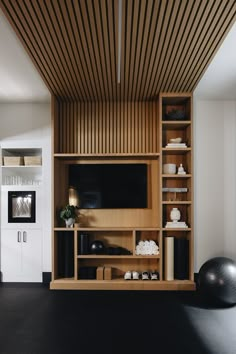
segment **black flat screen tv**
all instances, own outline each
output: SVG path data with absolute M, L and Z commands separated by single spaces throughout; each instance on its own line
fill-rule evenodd
M 143 163 L 138 163 L 128 164 L 120 163 L 112 164 L 109 163 L 105 164 L 85 164 L 69 165 L 69 184 L 77 189 L 79 196 L 79 207 L 83 209 L 93 208 L 98 209 L 127 208 L 147 208 L 147 164 Z

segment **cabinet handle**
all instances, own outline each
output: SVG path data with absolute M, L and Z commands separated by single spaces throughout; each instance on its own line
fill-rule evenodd
M 17 233 L 17 242 L 21 242 L 21 233 L 19 230 Z
M 23 233 L 23 242 L 27 242 L 27 233 L 25 230 Z

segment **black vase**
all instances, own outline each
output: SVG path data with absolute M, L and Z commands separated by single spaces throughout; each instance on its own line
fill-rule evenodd
M 89 250 L 89 234 L 85 233 L 80 233 L 79 236 L 78 254 L 83 255 L 89 254 L 90 253 Z

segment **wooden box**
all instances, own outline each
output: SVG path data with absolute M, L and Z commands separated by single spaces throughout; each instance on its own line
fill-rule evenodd
M 99 280 L 103 280 L 104 278 L 104 267 L 100 266 L 98 268 L 97 266 L 96 275 L 96 279 Z
M 112 278 L 112 268 L 110 267 L 105 267 L 104 270 L 104 280 L 111 280 Z
M 24 156 L 24 164 L 27 166 L 33 166 L 42 165 L 42 157 L 40 156 Z
M 23 157 L 19 156 L 4 156 L 3 158 L 3 162 L 4 166 L 18 166 L 23 165 Z

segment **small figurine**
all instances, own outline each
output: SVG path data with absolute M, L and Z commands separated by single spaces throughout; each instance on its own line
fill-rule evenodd
M 178 168 L 178 174 L 182 174 L 182 175 L 187 173 L 185 172 L 182 164 L 182 162 Z

